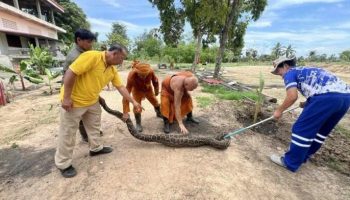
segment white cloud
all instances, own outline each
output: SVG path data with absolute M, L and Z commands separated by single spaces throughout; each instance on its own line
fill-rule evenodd
M 159 25 L 149 25 L 145 26 L 139 25 L 134 24 L 127 21 L 121 20 L 114 20 L 98 18 L 88 18 L 88 20 L 91 24 L 91 28 L 93 32 L 99 32 L 99 39 L 102 40 L 106 40 L 106 34 L 110 32 L 112 28 L 112 25 L 115 21 L 126 26 L 128 36 L 132 38 L 137 36 L 141 34 L 145 31 L 149 31 L 150 29 L 159 27 Z
M 260 54 L 270 54 L 273 46 L 279 41 L 282 45 L 287 45 L 291 44 L 296 50 L 298 56 L 305 55 L 311 50 L 317 50 L 317 53 L 325 53 L 329 55 L 333 54 L 337 54 L 346 49 L 349 45 L 348 38 L 350 38 L 350 33 L 346 31 L 328 30 L 322 30 L 317 29 L 308 31 L 288 32 L 268 32 L 250 31 L 246 33 L 245 40 L 245 47 L 257 49 Z
M 272 23 L 271 21 L 259 21 L 259 20 L 256 22 L 252 22 L 254 23 L 249 24 L 249 27 L 261 28 L 264 27 L 269 27 L 273 24 Z
M 122 6 L 116 1 L 118 0 L 101 0 L 107 4 L 117 8 L 120 8 Z
M 345 1 L 346 0 L 272 0 L 271 3 L 269 3 L 270 8 L 274 10 L 284 8 L 293 5 L 299 5 L 309 3 L 337 3 Z

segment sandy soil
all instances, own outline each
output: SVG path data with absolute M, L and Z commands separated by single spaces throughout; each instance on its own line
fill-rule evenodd
M 350 199 L 350 177 L 339 173 L 327 167 L 316 165 L 311 162 L 304 165 L 298 173 L 291 173 L 271 163 L 267 157 L 272 153 L 278 152 L 282 154 L 288 145 L 275 137 L 279 133 L 263 134 L 251 130 L 235 137 L 227 150 L 221 151 L 209 147 L 193 148 L 172 148 L 157 144 L 138 141 L 130 135 L 124 123 L 103 111 L 102 120 L 103 137 L 105 144 L 113 146 L 114 150 L 111 154 L 94 157 L 88 157 L 88 144 L 83 142 L 78 134 L 73 159 L 73 163 L 79 174 L 71 179 L 64 179 L 55 167 L 53 159 L 57 140 L 59 103 L 57 94 L 50 96 L 42 95 L 44 87 L 30 92 L 16 98 L 14 102 L 0 109 L 0 199 L 187 199 L 335 199 Z M 217 101 L 211 106 L 203 109 L 196 107 L 193 114 L 201 120 L 201 125 L 188 125 L 192 134 L 214 135 L 218 133 L 231 131 L 242 127 L 246 124 L 236 119 L 244 113 L 244 102 Z M 144 132 L 148 134 L 157 133 L 162 133 L 162 121 L 156 117 L 152 106 L 146 101 L 143 105 L 146 109 L 143 115 Z M 115 91 L 104 91 L 100 94 L 112 108 L 121 110 L 121 96 Z M 295 118 L 296 113 L 287 115 L 277 126 L 287 128 L 291 125 L 288 119 Z M 194 97 L 202 95 L 199 89 L 192 93 Z M 174 124 L 171 129 L 178 134 L 178 128 Z M 232 69 L 231 73 L 243 73 Z M 127 72 L 123 71 L 121 76 L 126 77 Z M 280 84 L 278 78 L 273 84 Z M 247 83 L 256 82 L 251 79 Z

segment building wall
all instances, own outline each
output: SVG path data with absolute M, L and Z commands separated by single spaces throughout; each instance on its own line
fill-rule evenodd
M 11 67 L 12 67 L 12 64 L 10 58 L 7 56 L 6 56 L 8 52 L 8 46 L 6 38 L 6 35 L 5 34 L 0 32 L 0 64 L 4 66 Z
M 1 33 L 0 31 L 0 55 L 6 55 L 8 52 L 8 46 L 6 38 L 6 34 L 5 33 Z
M 9 13 L 1 11 L 0 16 L 0 32 L 10 32 L 19 34 L 32 35 L 44 37 L 58 40 L 57 31 L 38 24 L 34 22 L 14 15 L 10 15 Z

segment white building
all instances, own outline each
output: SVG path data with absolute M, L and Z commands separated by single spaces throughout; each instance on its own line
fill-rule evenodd
M 0 0 L 0 63 L 9 66 L 10 62 L 15 63 L 22 59 L 29 58 L 29 44 L 33 44 L 34 46 L 47 47 L 55 56 L 58 46 L 58 32 L 65 33 L 65 30 L 55 25 L 54 12 L 59 12 L 63 13 L 64 11 L 63 7 L 58 4 L 55 0 Z

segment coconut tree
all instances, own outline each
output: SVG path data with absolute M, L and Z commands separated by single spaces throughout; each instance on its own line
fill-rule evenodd
M 281 56 L 285 54 L 285 47 L 281 45 L 282 44 L 278 42 L 272 49 L 271 55 L 275 58 L 279 58 L 277 57 Z
M 288 45 L 285 50 L 285 53 L 286 57 L 290 57 L 294 56 L 296 52 L 294 48 L 293 49 L 292 45 Z

